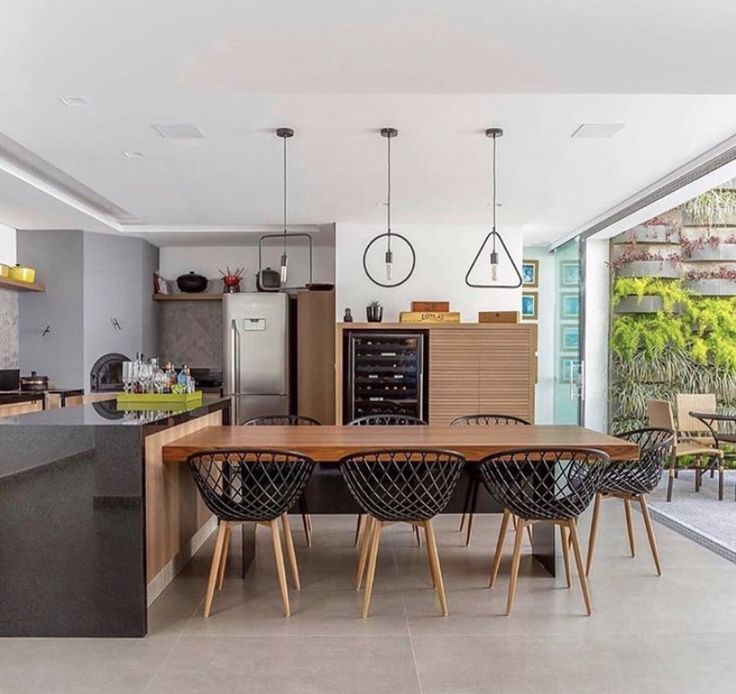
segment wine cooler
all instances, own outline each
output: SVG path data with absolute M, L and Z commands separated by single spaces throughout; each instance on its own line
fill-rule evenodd
M 343 419 L 346 423 L 358 417 L 374 414 L 405 414 L 428 421 L 428 390 L 426 386 L 427 342 L 426 331 L 356 331 L 346 331 L 344 345 L 345 353 L 344 396 Z

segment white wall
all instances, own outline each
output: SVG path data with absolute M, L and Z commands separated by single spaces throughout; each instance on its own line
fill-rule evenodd
M 536 322 L 538 327 L 537 364 L 537 385 L 535 391 L 535 424 L 552 424 L 554 416 L 555 323 L 556 319 L 556 265 L 554 255 L 542 247 L 525 247 L 523 251 L 524 260 L 539 260 L 539 288 L 524 288 L 525 291 L 538 293 L 537 302 L 539 318 Z
M 473 225 L 396 225 L 392 231 L 407 236 L 416 250 L 416 267 L 414 273 L 406 283 L 396 288 L 384 288 L 372 283 L 363 270 L 363 252 L 370 239 L 386 230 L 380 226 L 337 223 L 336 235 L 337 276 L 336 313 L 341 321 L 345 307 L 350 307 L 356 321 L 365 321 L 365 306 L 372 300 L 379 300 L 384 307 L 384 322 L 398 321 L 399 311 L 410 310 L 411 300 L 450 300 L 451 310 L 461 311 L 463 321 L 476 323 L 479 310 L 520 310 L 522 289 L 472 289 L 465 284 L 465 274 L 489 230 L 487 226 Z M 507 233 L 504 239 L 514 260 L 520 268 L 522 256 L 522 239 Z M 393 248 L 398 277 L 406 255 L 406 247 L 396 242 Z M 382 242 L 370 267 L 377 272 L 383 272 L 382 259 L 385 248 Z M 488 267 L 489 249 L 479 261 L 480 273 L 485 273 Z
M 211 279 L 221 278 L 220 270 L 224 270 L 228 265 L 232 271 L 239 267 L 245 267 L 245 284 L 240 286 L 246 291 L 256 291 L 255 276 L 258 270 L 258 234 L 244 240 L 240 246 L 165 246 L 160 248 L 159 273 L 170 280 L 193 270 Z M 313 282 L 335 283 L 335 254 L 334 227 L 330 227 L 313 234 Z M 287 250 L 289 261 L 289 271 L 288 284 L 292 286 L 302 286 L 308 282 L 308 250 L 305 241 L 290 240 Z M 278 269 L 280 260 L 281 246 L 273 242 L 268 242 L 269 246 L 264 245 L 263 265 Z
M 608 349 L 610 285 L 609 274 L 609 240 L 587 240 L 586 245 L 585 298 L 585 335 L 584 358 L 585 426 L 600 431 L 606 431 L 608 422 Z
M 8 265 L 15 265 L 17 261 L 16 230 L 10 227 L 0 224 L 0 263 Z

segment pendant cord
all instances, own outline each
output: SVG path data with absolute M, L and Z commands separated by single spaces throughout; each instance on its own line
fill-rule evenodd
M 390 134 L 387 138 L 387 160 L 388 164 L 387 169 L 387 249 L 389 253 L 391 250 L 391 138 Z
M 492 221 L 492 228 L 493 232 L 496 231 L 496 159 L 496 136 L 494 133 L 492 140 Z M 493 252 L 496 253 L 496 237 L 494 233 L 493 238 Z
M 283 139 L 283 211 L 284 229 L 283 233 L 284 235 L 283 239 L 284 245 L 284 254 L 286 253 L 287 237 L 287 139 L 285 136 Z

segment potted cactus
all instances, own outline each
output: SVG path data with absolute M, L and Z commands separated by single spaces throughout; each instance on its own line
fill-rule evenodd
M 374 300 L 370 302 L 366 309 L 368 322 L 381 322 L 383 315 L 383 308 L 379 302 Z

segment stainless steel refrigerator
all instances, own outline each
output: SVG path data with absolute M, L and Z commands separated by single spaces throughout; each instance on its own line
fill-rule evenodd
M 225 393 L 233 398 L 232 422 L 240 425 L 249 418 L 266 415 L 288 414 L 290 410 L 289 301 L 287 293 L 262 293 L 225 294 L 223 298 L 224 354 L 224 372 L 223 385 Z

